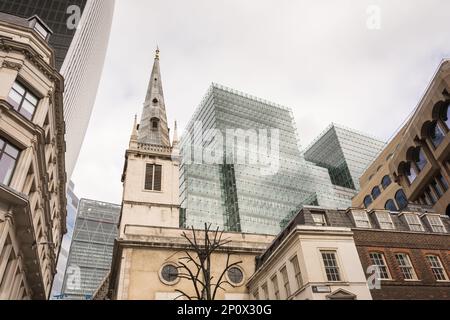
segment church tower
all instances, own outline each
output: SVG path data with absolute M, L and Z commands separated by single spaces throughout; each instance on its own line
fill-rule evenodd
M 159 61 L 159 48 L 157 50 L 139 125 L 135 119 L 129 145 L 125 157 L 125 164 L 122 177 L 123 187 L 123 193 L 122 210 L 120 223 L 119 238 L 124 236 L 127 226 L 137 227 L 142 226 L 179 227 L 179 175 L 178 140 L 175 123 L 174 138 L 171 145 L 166 113 Z

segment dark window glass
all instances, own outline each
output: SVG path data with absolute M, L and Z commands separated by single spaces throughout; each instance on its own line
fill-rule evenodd
M 0 183 L 7 185 L 9 185 L 11 179 L 14 171 L 15 167 L 19 154 L 19 150 L 1 138 L 0 139 Z
M 173 282 L 174 282 L 178 279 L 178 275 L 179 275 L 177 267 L 173 265 L 167 265 L 165 266 L 164 266 L 161 272 L 161 275 L 164 280 L 170 283 Z
M 448 130 L 450 130 L 450 104 L 448 104 L 446 108 L 445 108 L 443 113 L 442 114 L 442 119 L 446 125 Z
M 409 183 L 412 184 L 415 180 L 417 178 L 417 174 L 415 169 L 411 166 L 411 163 L 408 163 L 405 169 L 405 174 L 407 178 Z
M 385 205 L 385 209 L 390 211 L 393 212 L 394 212 L 398 211 L 398 209 L 395 203 L 392 199 L 391 199 L 387 201 Z
M 443 193 L 443 192 L 440 187 L 434 179 L 433 181 L 431 181 L 430 185 L 431 187 L 434 191 L 438 198 L 438 199 L 442 197 Z
M 407 207 L 408 203 L 408 201 L 405 194 L 403 190 L 400 190 L 396 193 L 395 198 L 395 199 L 397 203 L 399 209 L 401 210 Z
M 445 192 L 446 191 L 448 190 L 448 184 L 444 177 L 440 174 L 437 177 L 437 179 Z
M 240 268 L 234 267 L 233 267 L 228 270 L 228 277 L 231 283 L 236 285 L 241 283 L 243 280 L 243 273 Z
M 422 171 L 426 164 L 427 164 L 427 160 L 424 153 L 421 147 L 417 153 L 416 158 L 416 163 L 419 170 Z
M 369 195 L 365 197 L 364 200 L 364 204 L 365 208 L 367 208 L 371 205 L 369 204 L 372 204 L 372 200 L 371 195 L 370 197 Z
M 384 178 L 383 176 L 382 183 L 383 189 L 386 189 L 392 182 L 389 176 L 385 176 Z
M 435 148 L 437 148 L 442 142 L 445 136 L 445 134 L 437 122 L 434 122 L 430 129 L 430 131 L 429 135 L 432 143 Z
M 15 82 L 7 98 L 8 102 L 12 105 L 14 109 L 25 117 L 29 120 L 33 118 L 38 102 L 38 98 L 34 95 L 23 86 L 17 82 Z
M 162 166 L 160 165 L 148 164 L 146 165 L 145 182 L 145 190 L 154 191 L 161 191 L 162 170 Z
M 372 192 L 372 196 L 373 200 L 377 199 L 378 197 L 381 193 L 381 192 L 378 186 L 377 186 L 373 188 Z

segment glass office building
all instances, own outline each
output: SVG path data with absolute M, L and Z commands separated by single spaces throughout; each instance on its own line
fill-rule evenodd
M 335 124 L 331 124 L 305 151 L 305 159 L 319 166 L 327 169 L 333 184 L 339 186 L 359 191 L 360 189 L 359 179 L 366 169 L 371 164 L 387 144 L 377 139 L 351 129 Z
M 92 200 L 81 199 L 79 203 L 77 217 L 65 273 L 62 288 L 61 299 L 89 299 L 99 286 L 110 270 L 111 265 L 114 241 L 118 234 L 118 230 L 117 226 L 120 214 L 121 207 L 118 205 Z
M 300 152 L 293 116 L 290 109 L 217 84 L 213 84 L 189 123 L 181 140 L 180 195 L 181 207 L 180 216 L 181 226 L 202 228 L 206 222 L 225 230 L 252 233 L 277 234 L 284 222 L 290 218 L 303 205 L 319 205 L 327 207 L 347 207 L 351 205 L 352 190 L 333 185 L 327 169 L 306 160 Z M 245 155 L 242 161 L 237 160 L 238 154 Z M 268 155 L 266 161 L 254 161 Z M 206 160 L 205 154 L 214 155 Z
M 55 51 L 56 66 L 58 70 L 61 68 L 75 34 L 76 29 L 67 27 L 67 21 L 70 15 L 67 12 L 68 6 L 75 5 L 79 7 L 82 14 L 88 0 L 4 0 L 0 0 L 0 11 L 25 18 L 28 18 L 34 15 L 38 15 L 50 28 L 53 32 L 49 42 Z
M 57 272 L 55 276 L 52 289 L 52 298 L 57 298 L 61 295 L 62 286 L 71 244 L 77 215 L 78 207 L 79 200 L 74 191 L 75 187 L 74 183 L 71 180 L 68 184 L 67 193 L 67 233 L 64 235 L 59 256 L 58 255 Z

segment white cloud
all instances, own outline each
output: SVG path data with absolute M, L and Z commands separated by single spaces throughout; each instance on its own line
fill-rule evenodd
M 183 129 L 211 82 L 217 82 L 254 95 L 291 107 L 295 116 L 301 142 L 304 147 L 332 121 L 366 132 L 387 140 L 416 105 L 441 59 L 449 56 L 450 20 L 448 16 L 450 5 L 449 1 L 353 0 L 305 1 L 273 0 L 189 0 L 154 1 L 142 0 L 117 0 L 110 45 L 96 104 L 80 157 L 73 178 L 78 196 L 120 203 L 122 190 L 120 179 L 134 115 L 140 115 L 153 60 L 156 44 L 160 45 L 162 74 L 167 110 L 170 124 L 176 118 Z M 369 5 L 378 5 L 381 10 L 381 30 L 369 30 L 366 26 L 367 15 L 366 10 Z

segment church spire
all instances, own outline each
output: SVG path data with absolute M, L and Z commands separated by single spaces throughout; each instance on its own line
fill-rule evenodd
M 170 147 L 169 131 L 167 121 L 164 99 L 161 77 L 159 59 L 160 61 L 160 52 L 158 47 L 156 50 L 153 67 L 146 96 L 138 133 L 138 142 L 143 143 L 166 146 Z

